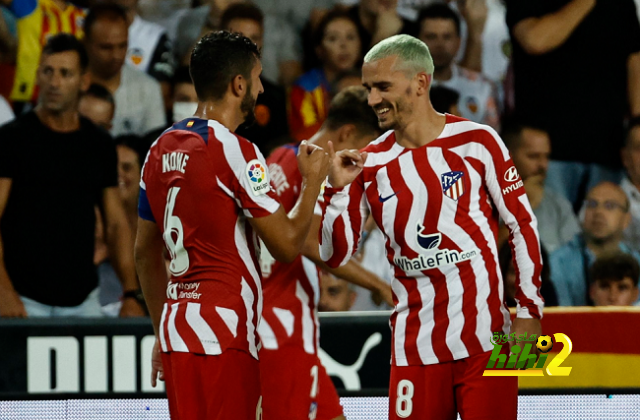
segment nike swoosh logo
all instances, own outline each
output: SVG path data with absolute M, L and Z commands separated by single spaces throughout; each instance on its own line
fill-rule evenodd
M 400 191 L 396 192 L 395 192 L 387 197 L 385 197 L 379 196 L 379 200 L 382 204 L 383 203 L 387 201 L 398 194 L 399 192 Z

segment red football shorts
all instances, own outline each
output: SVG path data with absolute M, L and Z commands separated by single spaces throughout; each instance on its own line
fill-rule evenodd
M 287 346 L 276 350 L 262 349 L 259 353 L 263 400 L 262 404 L 264 420 L 332 420 L 343 413 L 335 387 L 316 354 L 312 355 L 305 352 L 303 348 Z
M 259 420 L 261 407 L 259 362 L 249 354 L 235 349 L 227 349 L 220 355 L 214 356 L 180 352 L 162 353 L 163 367 L 171 420 Z
M 392 366 L 390 381 L 389 419 L 442 420 L 455 420 L 458 411 L 464 420 L 516 420 L 517 416 L 518 386 L 517 377 L 482 377 L 491 353 L 487 352 L 475 356 L 455 361 L 423 366 L 408 366 L 404 367 Z

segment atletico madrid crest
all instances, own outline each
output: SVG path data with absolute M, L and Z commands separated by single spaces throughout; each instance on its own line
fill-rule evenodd
M 460 196 L 464 193 L 464 172 L 458 171 L 454 171 L 450 172 L 444 173 L 441 176 L 441 180 L 443 189 L 443 193 L 452 200 L 457 201 Z

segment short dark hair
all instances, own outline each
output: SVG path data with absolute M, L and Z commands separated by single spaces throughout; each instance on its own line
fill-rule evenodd
M 351 21 L 358 29 L 358 25 L 357 23 L 347 10 L 339 6 L 336 6 L 328 12 L 322 17 L 313 33 L 313 46 L 316 47 L 321 45 L 326 30 L 328 25 L 335 20 L 340 19 L 345 19 Z
M 106 19 L 110 21 L 114 21 L 121 20 L 127 23 L 127 16 L 125 10 L 119 5 L 112 3 L 100 3 L 90 8 L 84 22 L 84 34 L 86 38 L 90 38 L 92 28 L 97 21 L 101 19 Z
M 182 83 L 193 84 L 189 70 L 189 66 L 181 66 L 175 71 L 173 79 L 173 84 L 175 85 L 179 83 Z
M 190 73 L 199 100 L 203 101 L 211 99 L 218 100 L 223 98 L 229 84 L 237 75 L 241 75 L 250 82 L 253 67 L 260 56 L 259 48 L 248 38 L 240 34 L 223 31 L 218 31 L 207 34 L 197 43 L 192 52 L 190 62 Z
M 380 130 L 377 117 L 374 111 L 368 104 L 368 94 L 366 89 L 361 86 L 352 86 L 344 89 L 335 96 L 330 104 L 327 117 L 325 121 L 326 127 L 332 130 L 335 130 L 347 124 L 354 124 L 360 134 L 367 134 L 379 132 Z
M 425 19 L 443 19 L 452 20 L 454 23 L 457 35 L 460 36 L 461 34 L 461 27 L 460 18 L 456 12 L 452 9 L 445 3 L 435 3 L 420 9 L 418 17 L 418 24 L 421 25 Z
M 48 39 L 42 50 L 42 55 L 50 55 L 70 51 L 75 51 L 78 55 L 81 72 L 86 71 L 88 64 L 88 57 L 83 44 L 73 35 L 65 33 L 61 33 L 53 36 Z
M 91 96 L 109 103 L 115 108 L 115 102 L 113 96 L 107 88 L 100 84 L 92 83 L 89 87 L 83 94 L 82 96 Z
M 237 4 L 230 5 L 223 13 L 220 20 L 220 28 L 224 29 L 228 29 L 230 22 L 235 19 L 245 19 L 254 21 L 264 28 L 264 14 L 258 6 L 248 3 L 235 3 Z
M 431 102 L 434 108 L 438 112 L 443 113 L 447 113 L 450 111 L 451 107 L 457 104 L 460 96 L 458 92 L 452 89 L 448 88 L 444 86 L 434 86 L 430 88 L 429 94 Z
M 508 150 L 513 153 L 515 151 L 520 147 L 522 140 L 522 134 L 525 129 L 529 129 L 547 132 L 546 130 L 528 121 L 515 117 L 513 117 L 502 121 L 501 137 Z
M 136 153 L 139 165 L 142 167 L 146 158 L 147 153 L 150 148 L 150 143 L 147 138 L 132 134 L 117 136 L 114 141 L 116 146 L 124 146 L 132 150 Z
M 631 279 L 634 284 L 637 288 L 640 275 L 640 267 L 634 257 L 628 254 L 621 252 L 615 252 L 603 256 L 597 259 L 590 268 L 590 280 L 592 284 L 599 280 L 616 281 L 620 281 L 627 277 Z

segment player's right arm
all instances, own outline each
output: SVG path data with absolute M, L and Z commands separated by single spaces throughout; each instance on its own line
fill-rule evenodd
M 331 160 L 331 167 L 328 184 L 324 194 L 321 237 L 319 250 L 320 258 L 332 269 L 346 264 L 354 253 L 368 216 L 368 208 L 364 200 L 364 185 L 361 179 L 357 179 L 363 169 L 367 156 L 366 152 L 361 153 L 355 150 L 343 150 L 337 153 L 334 151 L 333 144 L 329 141 L 329 149 Z
M 155 222 L 141 214 L 138 219 L 138 225 L 134 251 L 136 269 L 138 274 L 140 285 L 143 292 L 156 335 L 158 337 L 160 320 L 164 303 L 166 299 L 166 288 L 169 280 L 163 255 L 164 247 L 164 243 L 160 229 Z
M 300 196 L 295 206 L 287 216 L 282 206 L 274 213 L 268 216 L 256 218 L 250 218 L 249 221 L 258 234 L 273 257 L 277 260 L 283 262 L 292 262 L 299 254 L 305 242 L 311 224 L 314 208 L 321 186 L 325 179 L 329 168 L 329 160 L 324 150 L 303 142 L 299 147 L 298 160 L 299 168 L 303 179 Z

